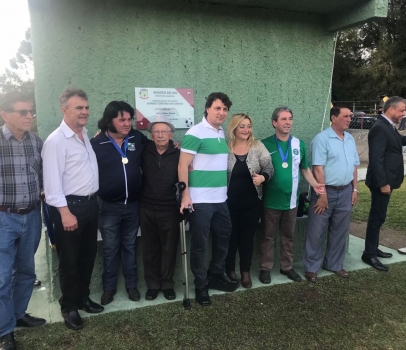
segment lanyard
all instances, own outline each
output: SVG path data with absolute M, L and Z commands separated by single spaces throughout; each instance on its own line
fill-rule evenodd
M 288 163 L 287 163 L 291 142 L 292 137 L 290 136 L 289 136 L 287 148 L 286 153 L 284 154 L 282 149 L 275 134 L 274 136 L 275 142 L 278 148 L 280 155 L 282 159 L 282 166 L 283 168 L 287 168 L 288 167 Z
M 128 148 L 128 136 L 125 137 L 124 142 L 124 153 L 123 150 L 117 144 L 111 136 L 107 133 L 107 135 L 109 139 L 112 143 L 116 149 L 120 154 L 122 158 L 122 162 L 123 164 L 127 164 L 128 163 L 128 159 L 126 156 L 126 152 Z

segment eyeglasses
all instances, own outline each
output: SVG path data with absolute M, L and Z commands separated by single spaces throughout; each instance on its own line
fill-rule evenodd
M 36 114 L 35 113 L 34 115 L 32 110 L 21 109 L 23 110 L 14 110 L 11 112 L 15 112 L 19 113 L 20 116 L 23 117 L 27 116 L 28 113 L 30 113 L 32 117 L 36 118 Z
M 161 134 L 166 135 L 170 133 L 172 133 L 172 131 L 154 131 L 150 133 L 153 133 L 151 134 L 157 135 Z

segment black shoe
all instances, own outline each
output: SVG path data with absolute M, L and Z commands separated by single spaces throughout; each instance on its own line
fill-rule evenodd
M 231 292 L 235 291 L 238 287 L 238 282 L 234 280 L 234 281 L 229 278 L 225 272 L 217 273 L 215 274 L 208 271 L 207 276 L 209 282 L 208 283 L 208 288 L 210 289 L 214 289 L 227 292 Z
M 384 252 L 379 249 L 377 249 L 377 257 L 382 258 L 390 258 L 394 255 L 391 253 Z
M 129 296 L 129 299 L 132 301 L 139 301 L 140 299 L 140 293 L 138 289 L 136 288 L 129 288 L 128 287 L 127 292 Z
M 34 284 L 35 287 L 41 286 L 41 281 L 37 279 L 35 279 Z
M 172 289 L 166 289 L 161 291 L 163 292 L 165 298 L 168 300 L 172 300 L 176 299 L 176 295 L 174 290 Z
M 116 294 L 116 290 L 113 290 L 109 291 L 104 291 L 101 297 L 101 305 L 106 305 L 110 303 L 114 300 L 113 296 Z
M 147 300 L 151 301 L 156 299 L 159 292 L 159 290 L 157 289 L 148 289 L 146 293 L 146 300 Z
M 280 273 L 287 276 L 289 279 L 295 282 L 301 282 L 302 280 L 302 278 L 292 269 L 286 271 L 280 270 Z
M 238 279 L 236 275 L 235 271 L 227 271 L 226 273 L 229 279 L 236 282 L 237 283 L 238 283 Z
M 3 350 L 17 350 L 14 338 L 14 333 L 12 332 L 0 337 L 0 349 Z
M 62 313 L 62 317 L 64 318 L 65 322 L 64 322 L 67 327 L 73 330 L 79 330 L 83 328 L 83 323 L 78 311 L 74 310 L 73 311 L 67 312 Z
M 201 289 L 195 289 L 195 298 L 198 303 L 202 306 L 210 306 L 211 303 L 209 294 L 208 293 L 208 289 L 209 288 L 205 287 Z
M 34 327 L 44 325 L 46 322 L 46 320 L 44 319 L 31 316 L 29 314 L 25 314 L 23 317 L 16 321 L 16 326 L 21 327 Z
M 388 267 L 384 265 L 376 258 L 370 258 L 363 255 L 362 256 L 362 261 L 367 264 L 380 271 L 388 272 Z
M 89 297 L 87 301 L 80 304 L 78 308 L 78 309 L 83 310 L 88 313 L 94 314 L 99 313 L 101 313 L 104 309 L 104 307 L 94 302 L 93 302 Z
M 271 274 L 270 270 L 260 270 L 259 279 L 263 284 L 270 284 L 271 282 Z

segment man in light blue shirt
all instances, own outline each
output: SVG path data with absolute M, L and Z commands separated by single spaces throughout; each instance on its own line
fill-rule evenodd
M 349 127 L 352 113 L 348 107 L 333 107 L 330 112 L 331 127 L 316 135 L 311 145 L 313 169 L 314 175 L 318 183 L 324 183 L 326 190 L 323 194 L 317 195 L 312 189 L 308 218 L 308 225 L 303 258 L 306 279 L 313 283 L 317 282 L 317 272 L 321 266 L 325 269 L 334 272 L 338 277 L 348 278 L 349 274 L 343 268 L 347 240 L 351 218 L 352 208 L 356 203 L 358 194 L 357 183 L 357 167 L 360 163 L 354 139 L 349 133 L 345 132 Z M 325 256 L 323 262 L 323 252 L 324 234 L 328 230 L 328 238 Z

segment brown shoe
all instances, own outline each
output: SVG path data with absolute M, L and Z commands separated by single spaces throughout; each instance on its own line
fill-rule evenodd
M 339 271 L 331 271 L 334 272 L 335 275 L 341 278 L 349 278 L 349 273 L 345 270 L 343 269 Z
M 252 281 L 249 272 L 241 272 L 241 283 L 242 287 L 247 288 L 251 288 L 252 286 Z
M 317 281 L 317 273 L 311 272 L 305 272 L 305 277 L 308 281 L 312 283 L 316 283 Z

